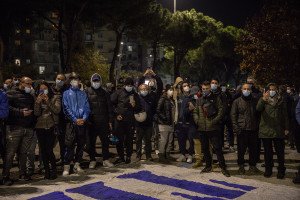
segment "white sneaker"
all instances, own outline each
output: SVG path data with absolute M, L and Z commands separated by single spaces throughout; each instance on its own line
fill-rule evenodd
M 80 163 L 78 162 L 76 162 L 73 169 L 74 173 L 80 173 L 85 171 L 80 167 Z
M 186 160 L 186 159 L 185 155 L 182 155 L 175 161 L 180 162 L 185 162 Z
M 68 176 L 69 174 L 70 169 L 70 165 L 64 165 L 64 170 L 62 176 Z
M 192 163 L 193 159 L 193 158 L 190 154 L 187 159 L 187 163 Z
M 155 154 L 159 155 L 157 154 L 159 154 L 159 150 L 155 150 Z
M 90 161 L 89 168 L 90 169 L 94 169 L 96 166 L 96 161 Z
M 115 166 L 108 160 L 104 160 L 103 162 L 103 166 L 106 167 L 110 168 Z

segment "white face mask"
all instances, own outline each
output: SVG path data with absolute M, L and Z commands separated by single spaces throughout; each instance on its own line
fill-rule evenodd
M 189 92 L 190 90 L 189 86 L 186 86 L 183 88 L 184 92 Z
M 73 79 L 70 83 L 73 88 L 77 88 L 79 83 L 77 82 L 79 81 L 74 80 Z
M 31 92 L 31 88 L 27 87 L 24 88 L 24 89 L 26 93 L 30 93 Z
M 226 87 L 221 87 L 221 91 L 224 92 L 226 92 Z
M 168 96 L 172 97 L 174 92 L 175 91 L 169 90 L 167 92 Z
M 100 88 L 100 83 L 96 82 L 92 82 L 92 86 L 95 90 L 96 89 Z
M 44 90 L 44 94 L 47 95 L 48 94 L 48 90 Z

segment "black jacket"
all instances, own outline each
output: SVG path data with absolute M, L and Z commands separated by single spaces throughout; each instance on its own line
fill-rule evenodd
M 233 102 L 231 112 L 231 117 L 234 133 L 240 134 L 243 130 L 251 131 L 255 131 L 258 130 L 259 124 L 259 113 L 256 109 L 257 104 L 258 100 L 251 95 L 249 98 L 242 96 L 238 98 Z
M 88 87 L 85 91 L 88 97 L 90 108 L 90 114 L 88 119 L 88 123 L 91 125 L 96 126 L 108 126 L 108 123 L 112 123 L 113 121 L 113 111 L 112 104 L 110 98 L 109 93 L 107 92 L 102 88 L 97 89 L 97 90 L 91 87 Z
M 155 91 L 154 89 L 153 91 L 151 87 L 151 94 L 155 97 L 155 99 L 157 103 L 159 99 L 162 94 L 163 87 L 163 83 L 160 77 L 156 75 L 157 76 L 153 76 L 153 77 L 156 81 L 156 86 Z M 138 86 L 140 86 L 140 85 L 145 83 L 145 78 L 144 76 L 140 78 L 138 82 Z
M 31 94 L 26 93 L 24 90 L 20 90 L 19 88 L 15 88 L 8 91 L 7 92 L 8 101 L 9 105 L 9 117 L 7 123 L 9 125 L 14 125 L 21 126 L 25 128 L 33 128 L 35 124 L 35 119 L 33 109 L 34 111 L 34 96 Z M 28 108 L 27 109 L 32 111 L 31 115 L 25 117 L 23 111 L 24 108 Z
M 137 122 L 137 126 L 142 127 L 146 127 L 153 126 L 153 117 L 155 113 L 157 105 L 156 96 L 154 93 L 151 93 L 144 97 L 140 95 L 139 96 L 142 109 L 147 113 L 147 117 L 145 121 L 140 123 L 141 122 Z
M 69 89 L 67 85 L 65 84 L 62 86 L 60 90 L 57 90 L 55 86 L 57 85 L 53 84 L 51 88 L 54 94 L 58 96 L 62 99 L 63 95 L 64 92 Z M 65 123 L 69 122 L 68 121 L 63 111 L 63 107 L 61 105 L 61 110 L 59 114 L 59 124 Z
M 134 125 L 135 121 L 134 114 L 137 113 L 141 112 L 142 110 L 139 97 L 137 93 L 133 90 L 130 92 L 128 92 L 124 89 L 126 88 L 121 88 L 111 95 L 111 101 L 114 107 L 114 112 L 115 116 L 121 115 L 123 119 L 121 121 L 133 123 Z M 135 106 L 134 109 L 130 103 L 130 96 L 133 96 L 135 102 Z
M 159 99 L 156 111 L 158 116 L 158 123 L 164 125 L 173 125 L 174 121 L 175 111 L 175 106 L 174 102 L 172 98 L 167 98 L 167 96 L 163 95 Z

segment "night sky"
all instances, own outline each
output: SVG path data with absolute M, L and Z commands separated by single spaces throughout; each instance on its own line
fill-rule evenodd
M 219 21 L 222 21 L 226 25 L 232 25 L 241 28 L 243 28 L 247 18 L 251 18 L 254 14 L 258 13 L 262 5 L 263 0 L 177 0 L 177 10 L 183 11 L 184 10 L 189 10 L 193 8 L 199 12 L 201 12 L 208 16 L 212 17 Z M 173 12 L 173 0 L 156 0 L 160 3 L 165 7 L 169 9 Z

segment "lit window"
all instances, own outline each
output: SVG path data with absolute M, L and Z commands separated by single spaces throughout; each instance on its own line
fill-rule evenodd
M 26 29 L 26 34 L 30 34 L 31 33 L 30 29 Z
M 15 40 L 15 44 L 16 46 L 20 46 L 21 43 L 20 40 Z
M 16 29 L 16 34 L 20 34 L 20 29 Z
M 52 12 L 51 16 L 52 18 L 56 18 L 57 20 L 58 16 L 58 13 L 54 12 Z
M 26 59 L 26 64 L 30 64 L 30 59 Z
M 92 35 L 90 34 L 86 34 L 86 41 L 88 41 L 92 40 Z
M 133 50 L 133 46 L 128 46 L 128 51 L 132 51 Z
M 20 59 L 15 59 L 15 64 L 18 66 L 20 66 Z
M 39 74 L 44 74 L 45 72 L 45 66 L 39 66 Z

